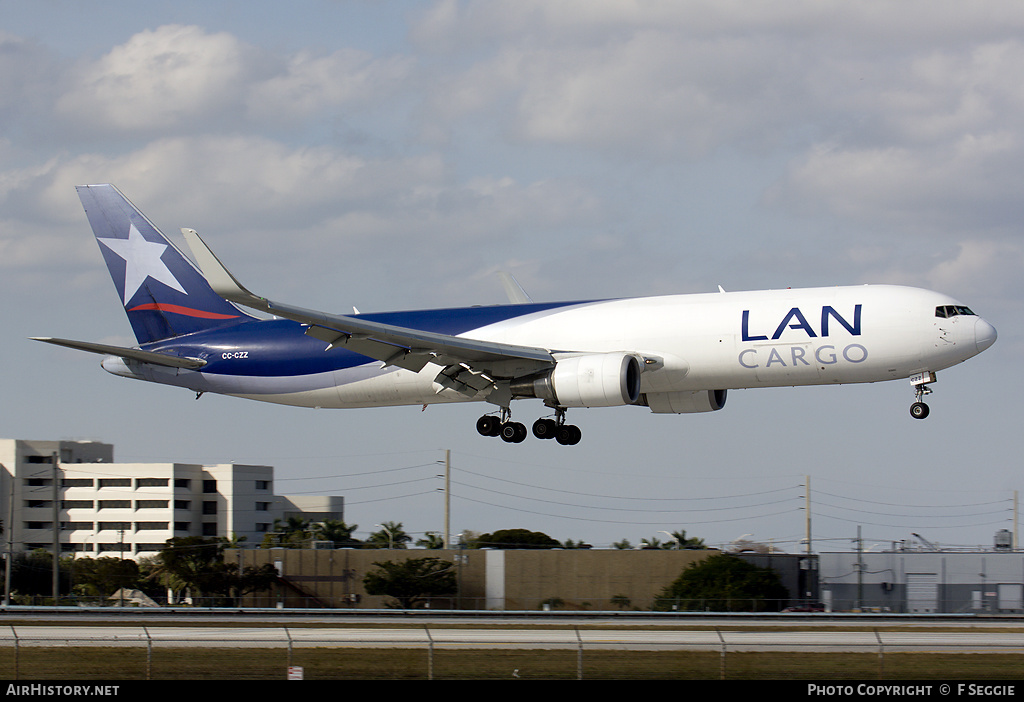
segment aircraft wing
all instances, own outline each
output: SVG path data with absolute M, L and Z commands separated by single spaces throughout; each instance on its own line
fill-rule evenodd
M 556 361 L 548 349 L 483 341 L 380 323 L 351 316 L 330 314 L 275 302 L 255 295 L 238 282 L 193 229 L 181 229 L 201 269 L 214 291 L 229 301 L 307 325 L 306 334 L 328 344 L 328 349 L 342 347 L 390 365 L 418 372 L 430 362 L 444 367 L 434 380 L 442 386 L 471 396 L 488 395 L 499 389 L 500 381 L 531 374 L 553 367 Z
M 174 356 L 162 353 L 145 351 L 138 349 L 88 342 L 46 337 L 31 337 L 31 339 L 83 351 L 105 355 L 111 355 L 157 365 L 194 370 L 201 368 L 206 364 L 204 360 Z

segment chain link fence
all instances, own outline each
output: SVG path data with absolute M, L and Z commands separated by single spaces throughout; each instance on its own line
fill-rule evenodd
M 915 633 L 874 630 L 825 631 L 732 631 L 720 628 L 678 630 L 631 628 L 557 628 L 381 627 L 377 628 L 162 626 L 120 626 L 10 627 L 0 631 L 0 677 L 10 680 L 280 680 L 287 678 L 317 680 L 368 679 L 727 679 L 886 680 L 1021 679 L 1024 675 L 1024 634 L 1013 632 L 953 632 Z

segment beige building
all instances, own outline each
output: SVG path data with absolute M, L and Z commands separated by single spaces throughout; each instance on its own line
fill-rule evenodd
M 432 603 L 434 609 L 535 610 L 548 605 L 554 609 L 599 610 L 649 608 L 657 594 L 680 575 L 687 564 L 704 559 L 715 551 L 623 550 L 391 550 L 363 549 L 303 550 L 284 548 L 228 551 L 225 559 L 239 559 L 243 567 L 268 563 L 275 566 L 282 579 L 273 592 L 247 597 L 244 605 L 258 607 L 327 607 L 384 608 L 389 598 L 366 595 L 362 580 L 374 567 L 375 562 L 430 557 L 452 561 L 460 586 L 459 596 Z
M 273 492 L 274 472 L 271 466 L 231 464 L 206 465 L 177 463 L 114 463 L 112 445 L 91 441 L 29 441 L 0 439 L 0 502 L 5 528 L 4 538 L 12 552 L 53 548 L 56 538 L 61 552 L 95 556 L 111 555 L 132 558 L 155 555 L 169 538 L 191 536 L 243 537 L 252 546 L 258 545 L 277 519 L 303 515 L 312 521 L 343 518 L 343 497 L 277 496 Z

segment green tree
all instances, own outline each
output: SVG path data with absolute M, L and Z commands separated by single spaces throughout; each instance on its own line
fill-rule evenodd
M 233 532 L 230 536 L 220 537 L 226 548 L 233 549 L 243 548 L 242 544 L 247 541 L 248 537 Z
M 561 544 L 546 534 L 525 529 L 507 529 L 481 535 L 477 541 L 477 547 L 482 548 L 509 549 L 544 549 L 559 548 Z
M 443 549 L 445 546 L 443 537 L 435 532 L 426 532 L 422 538 L 416 541 L 415 545 L 425 549 Z
M 52 594 L 52 583 L 53 561 L 52 554 L 44 549 L 36 549 L 30 552 L 15 553 L 11 557 L 11 586 L 12 594 L 17 593 L 25 595 L 44 595 L 48 596 Z M 66 558 L 59 565 L 59 589 L 61 593 L 69 592 L 71 585 L 70 576 L 71 572 Z
M 592 545 L 581 540 L 579 541 L 573 541 L 571 538 L 562 544 L 562 548 L 567 549 L 591 549 Z
M 349 548 L 362 546 L 362 542 L 352 536 L 359 525 L 349 525 L 340 520 L 325 520 L 314 525 L 313 530 L 316 539 L 326 541 L 332 542 L 335 548 Z
M 151 576 L 166 586 L 174 590 L 188 590 L 193 597 L 200 597 L 204 591 L 217 592 L 222 591 L 225 571 L 223 556 L 225 544 L 222 539 L 192 536 L 170 538 L 158 555 L 159 564 Z
M 703 539 L 696 537 L 687 537 L 685 530 L 678 530 L 671 533 L 672 541 L 665 547 L 670 549 L 693 550 L 701 550 L 707 548 Z
M 364 578 L 363 582 L 366 592 L 371 595 L 381 595 L 393 598 L 399 608 L 408 609 L 418 608 L 433 598 L 451 596 L 457 592 L 457 582 L 455 566 L 451 562 L 434 557 L 428 557 L 401 561 L 374 562 L 377 570 L 369 572 Z
M 285 520 L 275 519 L 272 526 L 272 531 L 265 535 L 261 544 L 262 548 L 282 547 L 287 548 L 303 548 L 308 546 L 313 537 L 314 524 L 303 517 L 293 516 Z
M 615 605 L 621 610 L 625 610 L 631 607 L 632 603 L 631 599 L 627 596 L 623 595 L 616 595 L 611 598 L 611 604 Z
M 377 526 L 381 526 L 381 530 L 371 534 L 366 543 L 369 547 L 376 548 L 405 549 L 407 543 L 411 541 L 412 537 L 407 534 L 404 530 L 403 524 L 399 522 L 384 522 Z
M 265 564 L 258 566 L 246 566 L 239 572 L 238 564 L 226 563 L 223 569 L 218 570 L 219 576 L 216 580 L 209 583 L 210 590 L 231 597 L 236 601 L 246 594 L 269 589 L 278 579 L 277 569 L 272 564 Z
M 132 588 L 137 586 L 140 578 L 140 569 L 135 560 L 110 557 L 93 558 L 89 557 L 81 557 L 74 560 L 68 564 L 72 571 L 74 583 L 72 591 L 76 594 L 95 596 L 108 596 L 122 588 Z
M 642 539 L 640 548 L 647 550 L 655 549 L 670 550 L 687 550 L 691 549 L 696 550 L 705 549 L 706 545 L 702 539 L 695 537 L 687 537 L 685 530 L 678 530 L 670 534 L 670 538 L 666 541 L 662 541 L 658 538 Z
M 238 563 L 225 563 L 223 555 L 229 540 L 221 538 L 192 537 L 173 537 L 159 553 L 148 577 L 176 591 L 187 590 L 192 597 L 209 596 L 219 596 L 237 598 L 252 592 L 268 589 L 277 580 L 277 572 L 273 565 L 248 566 L 240 570 Z
M 654 610 L 665 611 L 675 608 L 682 610 L 741 611 L 777 611 L 784 606 L 789 595 L 775 571 L 769 568 L 762 568 L 731 554 L 719 553 L 701 561 L 689 564 L 678 578 L 661 592 L 655 600 Z

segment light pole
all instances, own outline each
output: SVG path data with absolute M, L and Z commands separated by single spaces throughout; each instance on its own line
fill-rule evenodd
M 376 524 L 375 526 L 380 528 L 387 534 L 388 538 L 388 546 L 389 550 L 393 550 L 393 537 L 392 533 L 388 528 L 381 524 Z

